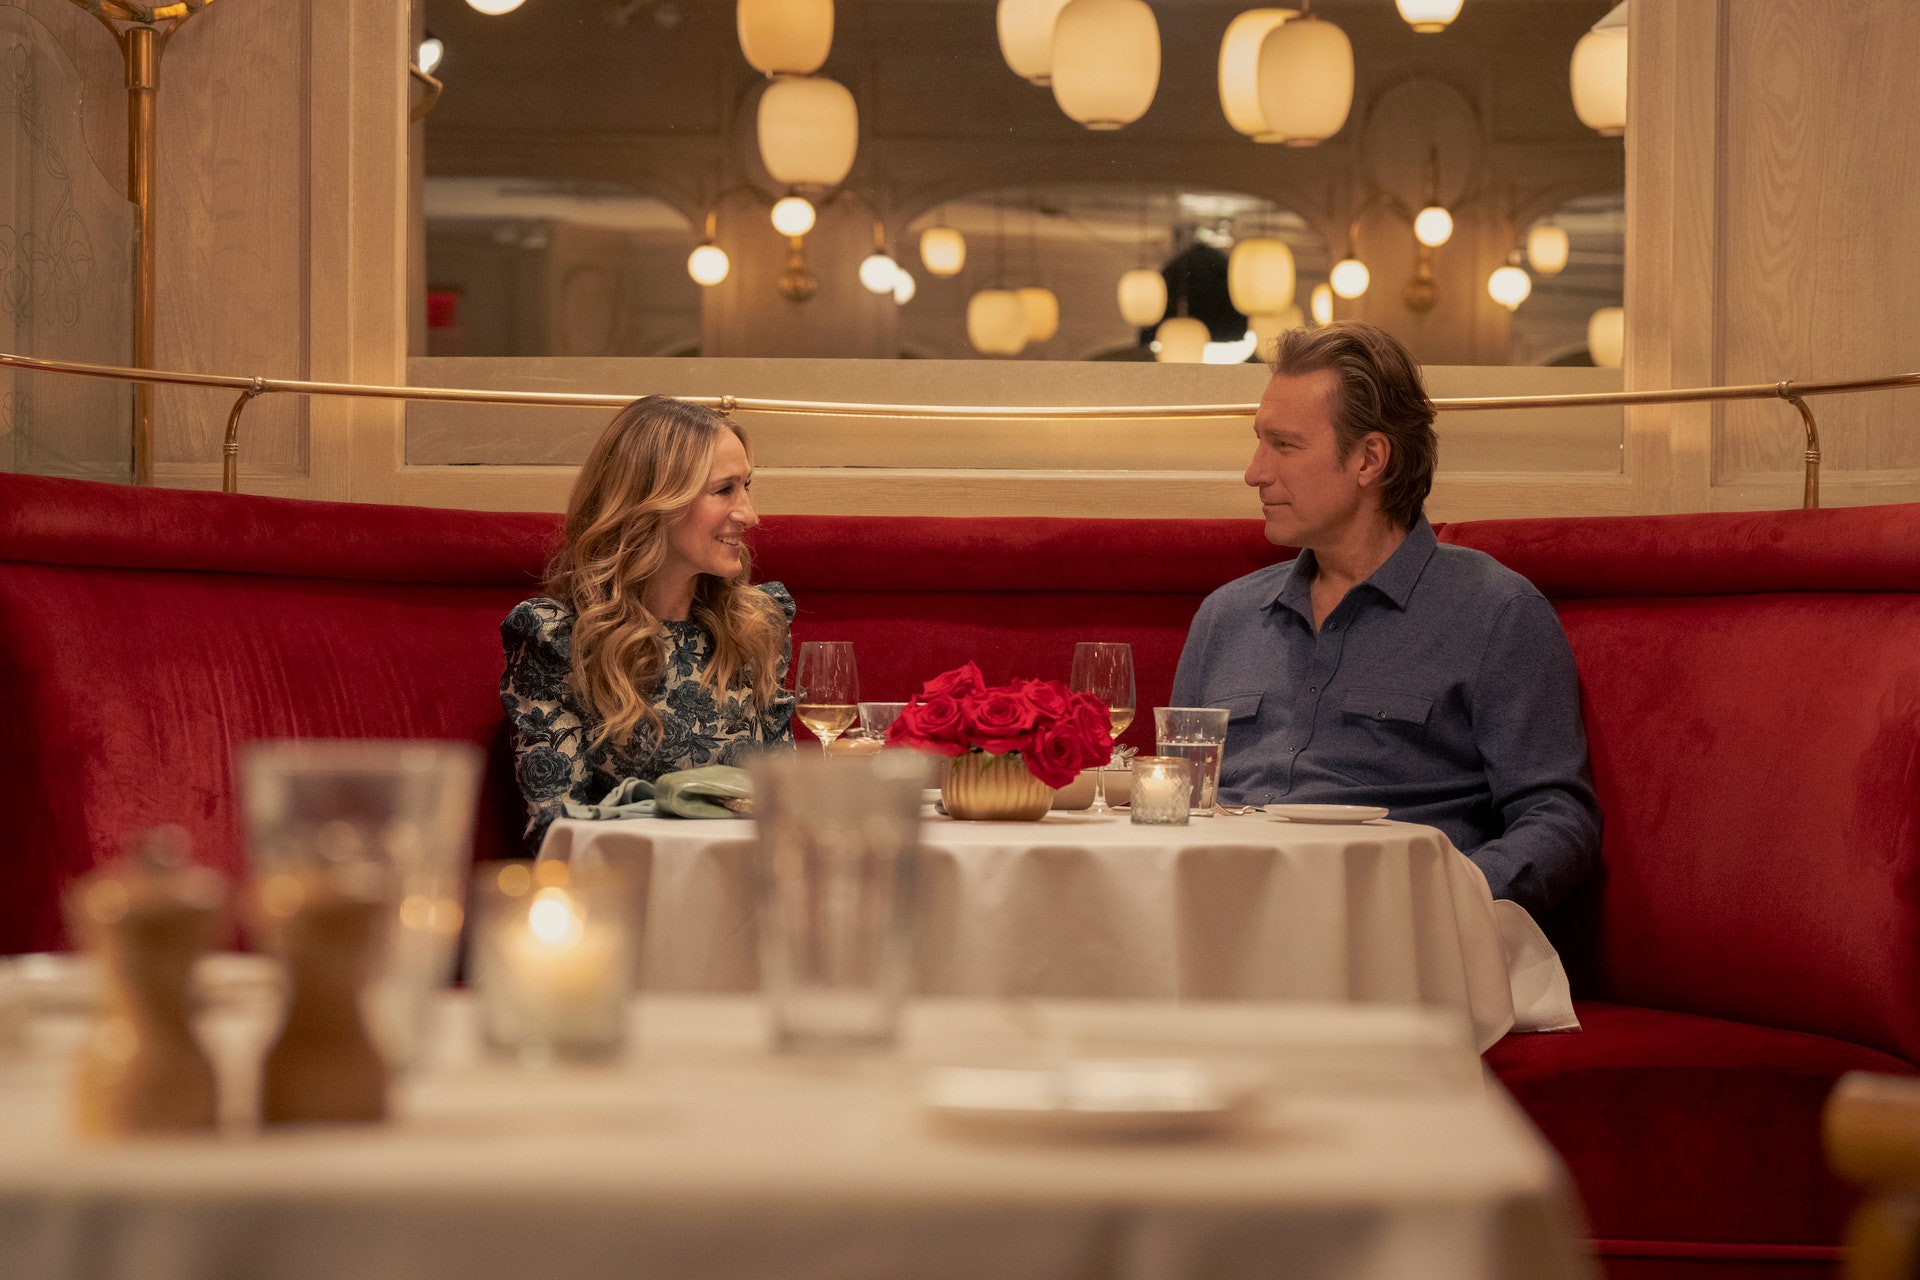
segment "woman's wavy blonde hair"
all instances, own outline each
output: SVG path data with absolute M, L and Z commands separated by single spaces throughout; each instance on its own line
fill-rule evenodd
M 637 400 L 615 416 L 589 453 L 570 495 L 562 546 L 547 571 L 546 591 L 575 612 L 571 646 L 571 680 L 601 721 L 590 742 L 625 748 L 639 731 L 656 740 L 663 729 L 655 704 L 668 649 L 666 627 L 645 605 L 647 585 L 666 563 L 668 532 L 706 486 L 716 446 L 729 431 L 751 452 L 745 433 L 728 418 L 703 407 L 657 394 Z M 750 555 L 742 548 L 743 568 L 732 577 L 697 576 L 690 616 L 714 637 L 714 653 L 700 680 L 719 695 L 743 676 L 756 708 L 764 709 L 774 698 L 786 620 L 772 598 L 750 585 Z

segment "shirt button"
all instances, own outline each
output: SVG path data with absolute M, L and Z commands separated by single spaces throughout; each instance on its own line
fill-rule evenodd
M 1378 714 L 1378 718 L 1384 719 L 1387 718 L 1387 711 L 1381 710 Z
M 1289 748 L 1289 754 L 1296 754 L 1301 749 L 1297 746 Z
M 1318 693 L 1318 685 L 1309 685 L 1309 693 Z

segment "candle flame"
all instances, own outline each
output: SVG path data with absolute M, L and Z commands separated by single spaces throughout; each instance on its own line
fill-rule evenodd
M 579 916 L 569 896 L 562 889 L 548 888 L 537 893 L 529 909 L 528 920 L 529 930 L 538 941 L 554 947 L 572 946 L 579 941 L 582 931 Z

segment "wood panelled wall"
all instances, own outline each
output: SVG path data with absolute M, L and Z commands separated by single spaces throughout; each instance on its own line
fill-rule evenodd
M 1905 64 L 1920 37 L 1920 6 L 1872 0 L 1670 0 L 1634 8 L 1628 168 L 1628 387 L 1850 378 L 1920 370 L 1920 238 L 1913 233 L 1920 204 L 1920 82 Z M 1634 412 L 1628 429 L 1641 448 L 1656 440 L 1642 486 L 1645 510 L 1744 509 L 1795 505 L 1800 492 L 1803 439 L 1797 414 L 1782 402 L 1748 402 Z M 1812 399 L 1824 445 L 1823 500 L 1825 505 L 1920 500 L 1920 390 Z

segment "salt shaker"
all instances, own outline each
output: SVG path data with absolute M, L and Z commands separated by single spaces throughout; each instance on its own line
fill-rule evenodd
M 134 852 L 81 878 L 66 895 L 72 933 L 100 963 L 105 990 L 92 1029 L 76 1061 L 72 1099 L 77 1130 L 88 1137 L 212 1130 L 218 1121 L 216 1081 L 211 1061 L 192 1033 L 190 984 L 193 961 L 214 942 L 226 900 L 225 883 L 215 871 L 188 863 L 189 837 L 178 827 L 161 827 L 145 835 Z
M 369 863 L 324 870 L 271 876 L 259 888 L 260 909 L 288 970 L 289 990 L 285 1022 L 262 1067 L 260 1121 L 263 1126 L 326 1123 L 377 1123 L 387 1116 L 388 1068 L 366 1027 L 360 998 L 389 931 L 393 900 L 391 876 L 384 869 Z

